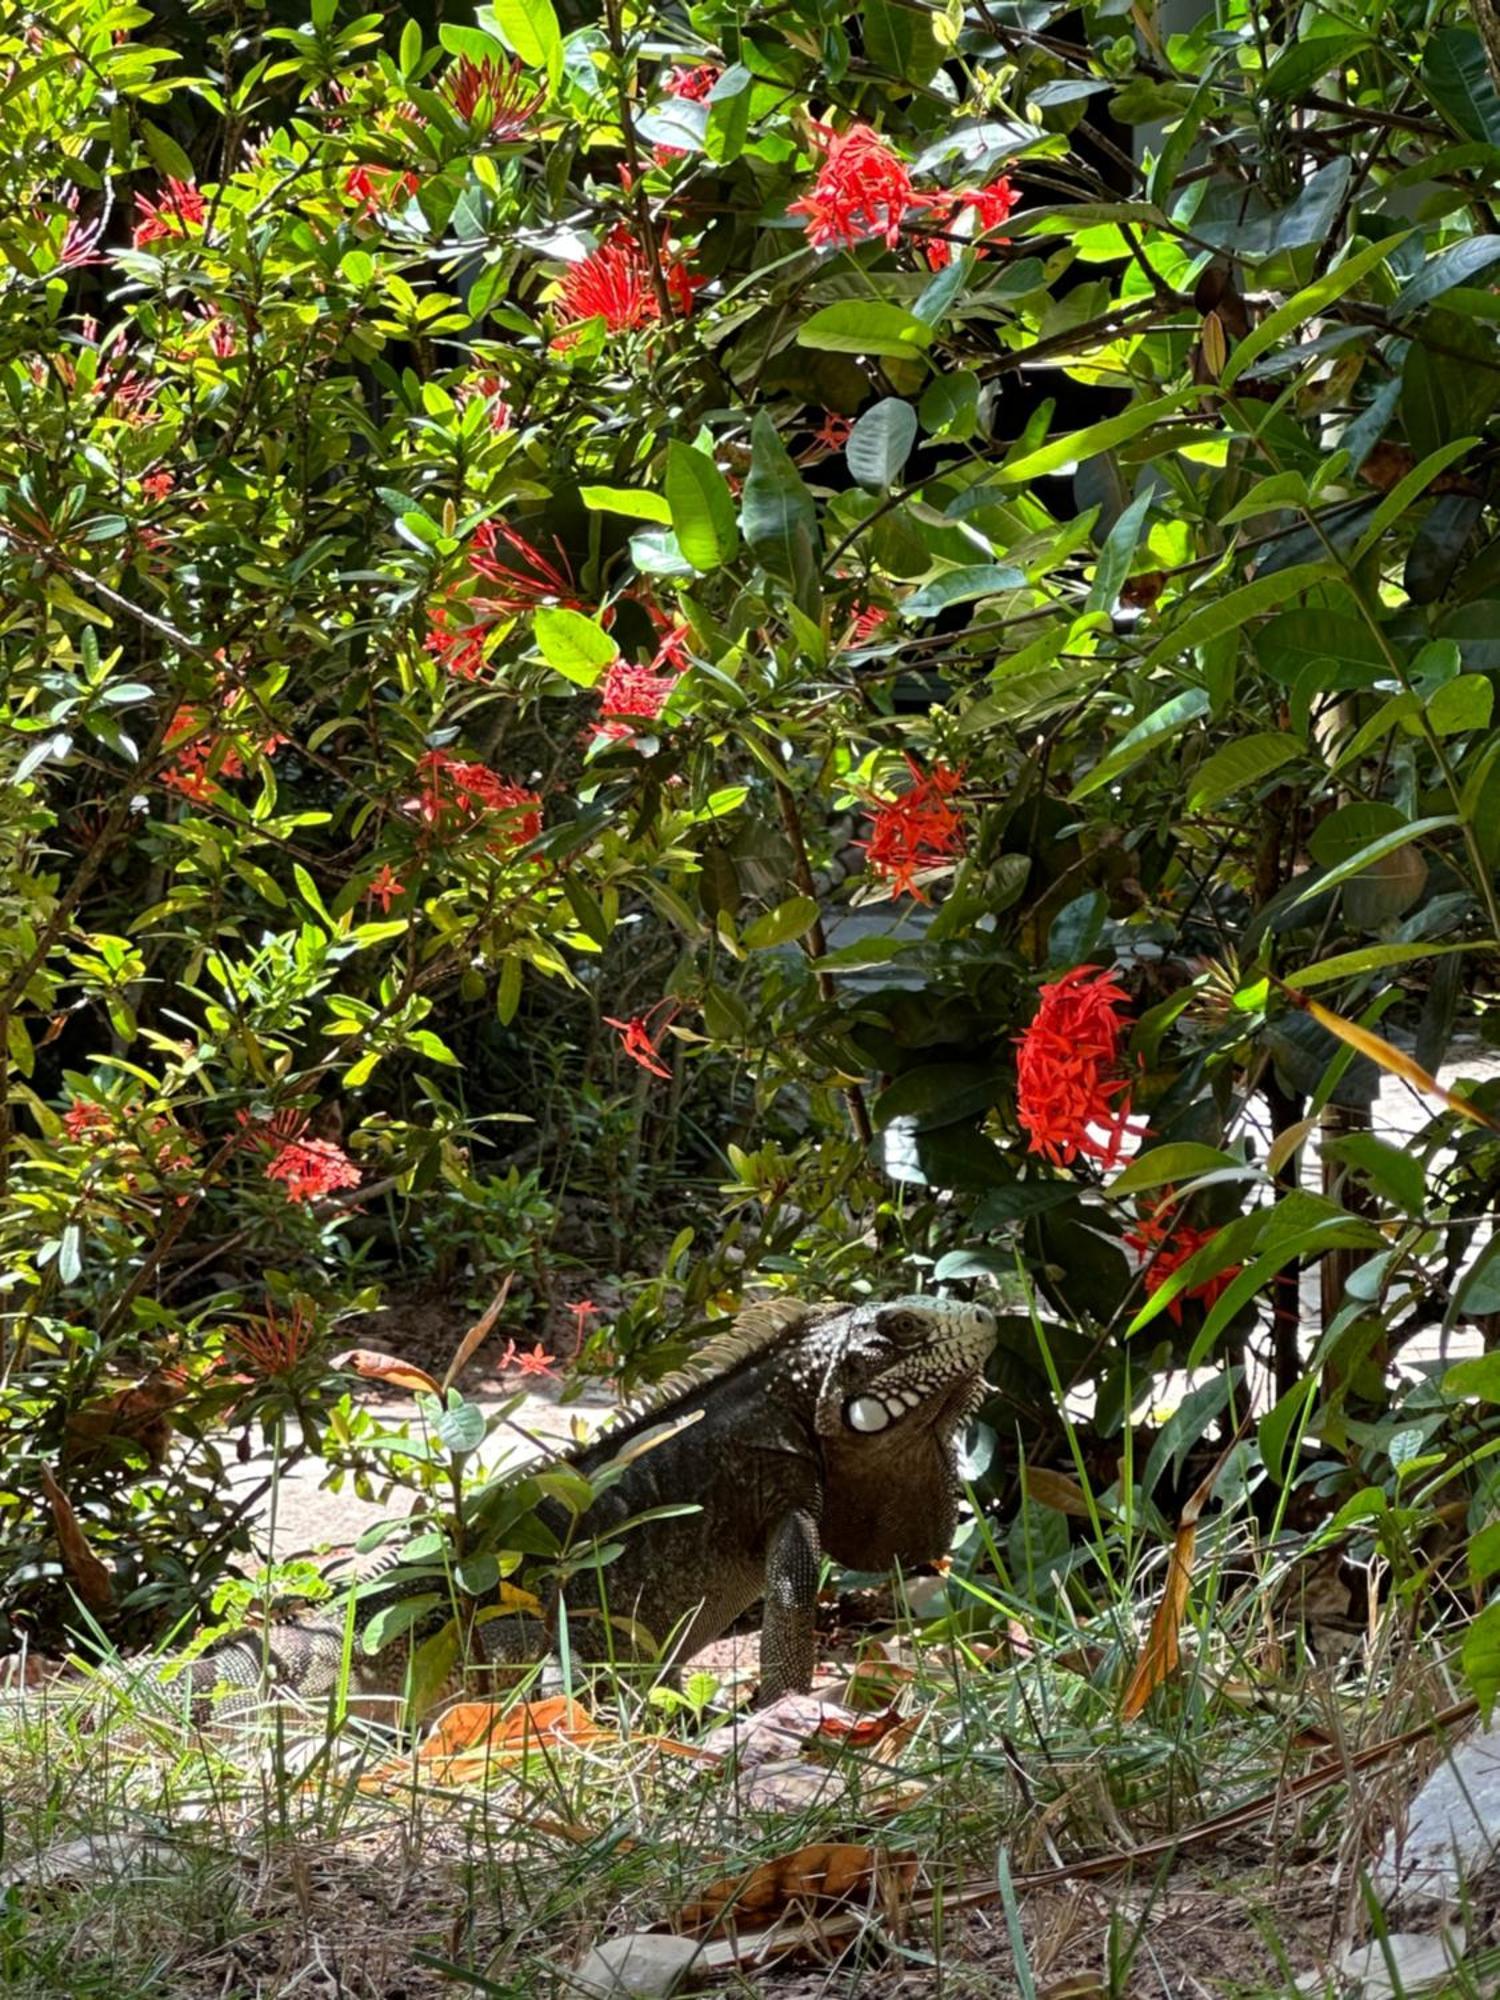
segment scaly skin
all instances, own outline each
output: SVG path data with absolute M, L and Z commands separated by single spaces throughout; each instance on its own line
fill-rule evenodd
M 625 1461 L 578 1524 L 555 1499 L 536 1510 L 562 1545 L 619 1539 L 620 1554 L 602 1568 L 580 1570 L 566 1587 L 566 1636 L 574 1657 L 595 1660 L 643 1652 L 684 1659 L 718 1637 L 756 1601 L 763 1598 L 761 1702 L 810 1686 L 815 1657 L 814 1610 L 822 1554 L 861 1571 L 937 1559 L 952 1543 L 959 1499 L 958 1452 L 964 1429 L 984 1395 L 983 1365 L 994 1343 L 995 1320 L 986 1308 L 944 1300 L 908 1297 L 885 1303 L 754 1308 L 682 1375 L 669 1380 L 645 1407 L 558 1461 L 592 1480 Z M 344 1622 L 327 1616 L 230 1636 L 186 1668 L 196 1696 L 220 1684 L 259 1689 L 268 1655 L 271 1681 L 314 1702 L 338 1687 Z M 481 1620 L 474 1629 L 489 1660 L 537 1660 L 557 1641 L 563 1605 L 554 1586 L 545 1621 L 509 1615 Z M 355 1647 L 352 1692 L 402 1692 L 409 1648 L 404 1640 L 371 1659 Z M 684 1505 L 695 1510 L 626 1527 L 651 1510 Z M 680 1426 L 660 1442 L 648 1442 L 662 1425 Z M 394 1588 L 432 1589 L 431 1576 Z M 449 1616 L 446 1604 L 431 1615 L 437 1627 Z M 471 1511 L 482 1522 L 484 1494 Z

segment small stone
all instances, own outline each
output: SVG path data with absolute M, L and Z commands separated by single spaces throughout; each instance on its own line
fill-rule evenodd
M 1344 1951 L 1336 1968 L 1344 1978 L 1356 1983 L 1359 2000 L 1406 2000 L 1424 1988 L 1444 1982 L 1463 1954 L 1457 1932 L 1447 1930 L 1434 1934 L 1406 1932 L 1389 1932 L 1385 1938 Z
M 580 1966 L 564 1975 L 568 1990 L 586 2000 L 659 2000 L 680 1990 L 692 1966 L 703 1950 L 703 1941 L 662 1933 L 638 1933 L 619 1936 L 591 1949 Z
M 1426 1903 L 1454 1906 L 1461 1901 L 1464 1885 L 1472 1882 L 1500 1853 L 1500 1726 L 1476 1732 L 1451 1751 L 1414 1798 L 1402 1826 L 1389 1832 L 1372 1874 L 1373 1891 L 1387 1908 Z

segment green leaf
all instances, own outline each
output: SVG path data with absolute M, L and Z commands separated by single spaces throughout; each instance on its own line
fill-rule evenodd
M 1363 620 L 1314 606 L 1270 618 L 1254 637 L 1254 651 L 1265 671 L 1285 687 L 1293 687 L 1310 666 L 1330 668 L 1325 685 L 1350 686 L 1348 679 L 1335 680 L 1333 669 L 1359 668 L 1363 685 L 1390 673 L 1390 663 L 1378 637 Z
M 1153 489 L 1149 486 L 1116 519 L 1101 550 L 1086 604 L 1086 610 L 1111 612 L 1127 579 L 1143 524 L 1155 497 Z
M 1111 782 L 1152 750 L 1156 749 L 1209 712 L 1211 699 L 1204 689 L 1192 688 L 1172 697 L 1128 733 L 1069 793 L 1070 801 L 1076 802 Z
M 1476 33 L 1464 28 L 1448 28 L 1434 35 L 1428 44 L 1421 66 L 1421 83 L 1456 131 L 1472 139 L 1500 146 L 1500 97 L 1490 76 L 1482 44 Z
M 1188 400 L 1201 392 L 1189 386 L 1147 403 L 1137 405 L 1118 415 L 1057 439 L 1005 463 L 995 475 L 998 482 L 1008 485 L 1028 482 L 1110 450 L 1136 436 L 1175 412 Z
M 1478 437 L 1461 437 L 1446 441 L 1426 456 L 1385 495 L 1361 535 L 1350 558 L 1351 567 L 1381 540 L 1390 527 L 1402 518 L 1425 488 L 1455 461 L 1473 449 L 1479 442 Z
M 1424 1214 L 1426 1203 L 1426 1178 L 1422 1160 L 1366 1131 L 1323 1140 L 1322 1150 L 1324 1157 L 1353 1168 L 1401 1214 L 1417 1219 Z
M 875 300 L 847 301 L 821 308 L 797 331 L 798 344 L 816 350 L 901 359 L 921 355 L 934 339 L 936 330 L 899 306 Z
M 196 174 L 192 161 L 179 143 L 166 132 L 143 116 L 139 121 L 139 130 L 147 152 L 153 164 L 163 175 L 188 183 L 196 182 Z
M 895 484 L 915 443 L 918 426 L 917 415 L 911 404 L 897 397 L 883 398 L 863 413 L 854 425 L 844 451 L 850 472 L 862 486 L 881 493 Z
M 534 631 L 538 647 L 550 667 L 584 689 L 593 687 L 617 654 L 616 645 L 595 621 L 578 612 L 564 608 L 542 607 L 534 615 Z
M 1147 673 L 1189 648 L 1200 646 L 1226 632 L 1241 628 L 1247 620 L 1274 606 L 1280 606 L 1315 583 L 1324 580 L 1335 565 L 1327 560 L 1295 565 L 1269 575 L 1264 575 L 1194 610 L 1149 652 L 1141 666 Z
M 1283 335 L 1294 331 L 1343 296 L 1377 268 L 1411 232 L 1403 229 L 1356 253 L 1272 312 L 1231 350 L 1217 386 L 1225 393 L 1253 361 L 1280 341 Z
M 738 551 L 739 537 L 733 496 L 722 473 L 707 453 L 675 440 L 669 444 L 665 485 L 672 523 L 679 547 L 696 571 L 707 573 L 732 560 Z
M 378 1610 L 371 1618 L 361 1638 L 361 1649 L 367 1656 L 375 1656 L 382 1652 L 394 1641 L 425 1620 L 429 1612 L 445 1601 L 442 1595 L 434 1590 L 397 1599 Z
M 1025 587 L 1025 573 L 1010 565 L 980 564 L 951 570 L 935 578 L 905 599 L 900 608 L 902 617 L 917 620 L 934 618 L 953 605 L 972 601 L 1001 592 Z
M 492 4 L 477 15 L 482 21 L 486 13 L 503 41 L 526 65 L 546 68 L 553 90 L 557 88 L 562 76 L 563 50 L 558 20 L 551 0 L 492 0 Z
M 802 938 L 819 918 L 819 905 L 814 899 L 797 895 L 748 924 L 743 934 L 743 943 L 751 950 L 766 949 Z
M 1317 1393 L 1318 1376 L 1310 1375 L 1293 1385 L 1261 1419 L 1257 1431 L 1257 1440 L 1263 1465 L 1271 1480 L 1278 1486 L 1285 1485 L 1287 1473 L 1287 1451 L 1292 1440 L 1300 1431 Z
M 756 412 L 751 428 L 752 466 L 743 486 L 740 526 L 746 541 L 769 571 L 801 590 L 816 586 L 818 536 L 817 511 L 814 499 L 786 451 L 771 413 L 764 407 Z
M 1301 970 L 1287 973 L 1282 982 L 1298 991 L 1379 970 L 1474 949 L 1495 949 L 1494 940 L 1478 939 L 1444 945 L 1426 943 L 1406 944 L 1377 944 L 1329 957 Z
M 643 488 L 625 489 L 590 485 L 578 489 L 584 505 L 590 512 L 602 512 L 650 521 L 662 525 L 672 525 L 672 514 L 668 499 Z
M 1466 674 L 1447 682 L 1433 692 L 1426 705 L 1426 719 L 1433 732 L 1439 737 L 1489 727 L 1494 704 L 1494 684 L 1486 675 Z
M 1500 1237 L 1492 1237 L 1461 1281 L 1455 1299 L 1455 1317 L 1483 1318 L 1500 1311 Z
M 1173 1142 L 1138 1154 L 1109 1185 L 1109 1196 L 1116 1198 L 1142 1190 L 1180 1183 L 1207 1173 L 1238 1169 L 1254 1177 L 1255 1169 L 1247 1167 L 1243 1159 L 1213 1147 L 1193 1142 Z
M 930 436 L 961 442 L 973 436 L 979 424 L 980 379 L 973 371 L 960 369 L 935 378 L 924 391 L 918 407 L 918 414 L 923 428 Z
M 451 1454 L 468 1455 L 484 1441 L 487 1426 L 483 1409 L 472 1403 L 461 1401 L 439 1412 L 432 1427 Z
M 999 1100 L 1006 1083 L 999 1073 L 977 1063 L 947 1063 L 923 1064 L 900 1074 L 877 1100 L 871 1112 L 876 1129 L 883 1129 L 897 1118 L 911 1121 L 918 1131 L 937 1129 L 973 1119 L 982 1111 Z
M 1301 756 L 1303 746 L 1297 738 L 1286 731 L 1260 732 L 1231 742 L 1213 754 L 1194 776 L 1189 798 L 1189 809 L 1196 812 L 1212 807 L 1231 794 L 1249 790 L 1270 774 Z
M 1467 237 L 1447 247 L 1428 260 L 1416 276 L 1407 283 L 1387 310 L 1390 318 L 1401 318 L 1451 289 L 1465 284 L 1500 259 L 1500 234 Z
M 1486 1606 L 1470 1625 L 1464 1637 L 1461 1652 L 1462 1669 L 1478 1703 L 1483 1720 L 1488 1724 L 1497 1694 L 1500 1690 L 1500 1600 Z
M 1335 68 L 1343 69 L 1351 56 L 1372 45 L 1370 36 L 1361 29 L 1350 29 L 1337 22 L 1319 22 L 1315 19 L 1313 32 L 1291 43 L 1280 52 L 1268 69 L 1262 87 L 1266 96 L 1282 101 L 1298 96 Z M 1320 25 L 1326 31 L 1316 32 Z
M 1405 824 L 1372 841 L 1314 882 L 1294 899 L 1290 907 L 1295 908 L 1314 897 L 1323 894 L 1356 876 L 1387 855 L 1428 834 L 1459 824 L 1455 817 L 1449 815 L 1433 817 Z

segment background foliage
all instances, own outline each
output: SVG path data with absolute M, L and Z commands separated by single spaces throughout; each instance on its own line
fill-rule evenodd
M 1393 1391 L 1388 1361 L 1414 1330 L 1495 1325 L 1496 1084 L 1461 1085 L 1408 1146 L 1367 1129 L 1379 1070 L 1494 1039 L 1500 845 L 1500 575 L 1494 494 L 1500 93 L 1466 9 L 1450 4 L 1191 9 L 821 0 L 584 10 L 513 0 L 463 16 L 65 0 L 0 16 L 0 638 L 5 704 L 0 1008 L 5 1056 L 0 1616 L 60 1613 L 63 1565 L 41 1479 L 53 1467 L 115 1578 L 118 1631 L 139 1638 L 201 1599 L 247 1533 L 223 1495 L 226 1418 L 350 1451 L 335 1324 L 399 1275 L 478 1304 L 513 1273 L 512 1323 L 529 1341 L 566 1327 L 565 1300 L 614 1279 L 594 1343 L 631 1363 L 768 1282 L 814 1293 L 981 1282 L 1003 1294 L 994 1488 L 1016 1508 L 1015 1459 L 1058 1451 L 1058 1391 L 1089 1389 L 1096 1463 L 1161 1503 L 1230 1438 L 1257 1382 L 1262 1420 L 1234 1462 L 1277 1520 L 1354 1522 L 1405 1551 L 1439 1511 L 1481 1530 L 1495 1510 L 1485 1421 L 1500 1384 L 1486 1357 Z M 1093 1108 L 1131 1119 L 1124 1148 L 1041 1147 L 1017 1097 L 1017 1043 L 1046 987 L 1080 964 L 1115 968 Z M 1155 1452 L 1126 1420 L 1163 1367 L 1204 1370 Z

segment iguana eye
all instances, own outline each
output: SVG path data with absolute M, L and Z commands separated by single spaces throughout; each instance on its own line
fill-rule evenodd
M 871 1396 L 860 1396 L 850 1400 L 845 1409 L 845 1418 L 851 1429 L 864 1433 L 875 1433 L 887 1427 L 893 1419 L 886 1406 L 879 1398 Z
M 878 1327 L 881 1335 L 895 1342 L 905 1345 L 915 1344 L 923 1341 L 929 1336 L 929 1323 L 923 1315 L 905 1310 L 889 1310 L 879 1314 Z

